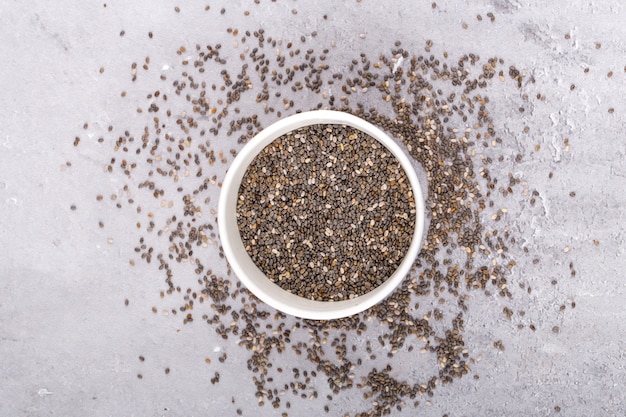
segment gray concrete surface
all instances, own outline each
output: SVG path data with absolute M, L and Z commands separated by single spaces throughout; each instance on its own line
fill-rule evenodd
M 541 195 L 535 209 L 527 212 L 519 202 L 519 218 L 507 220 L 519 232 L 533 256 L 520 257 L 510 282 L 533 286 L 532 295 L 517 291 L 512 302 L 472 293 L 465 328 L 466 345 L 476 359 L 471 375 L 439 388 L 415 410 L 410 399 L 399 415 L 442 416 L 626 416 L 626 290 L 624 250 L 626 87 L 626 9 L 621 1 L 574 1 L 566 3 L 523 0 L 457 1 L 418 2 L 261 0 L 259 5 L 243 1 L 224 2 L 225 15 L 219 2 L 210 1 L 210 11 L 197 3 L 100 1 L 14 2 L 3 0 L 0 9 L 0 102 L 0 295 L 0 416 L 195 416 L 234 415 L 238 407 L 247 415 L 324 415 L 323 405 L 330 405 L 330 415 L 354 414 L 369 407 L 356 387 L 326 401 L 327 388 L 323 377 L 316 382 L 321 397 L 315 401 L 285 394 L 292 408 L 258 407 L 252 376 L 245 365 L 249 354 L 232 338 L 223 340 L 201 320 L 183 326 L 180 316 L 152 314 L 176 307 L 178 301 L 158 296 L 164 285 L 153 264 L 128 265 L 139 235 L 133 229 L 138 217 L 97 202 L 95 195 L 117 193 L 125 182 L 124 176 L 101 173 L 112 153 L 95 142 L 109 124 L 139 130 L 146 119 L 134 110 L 158 84 L 159 71 L 176 70 L 178 47 L 223 42 L 223 56 L 236 56 L 227 27 L 253 31 L 261 27 L 272 37 L 297 40 L 303 35 L 318 49 L 337 44 L 328 65 L 341 71 L 344 58 L 390 51 L 397 39 L 408 52 L 423 53 L 426 40 L 433 40 L 433 54 L 497 56 L 534 76 L 537 82 L 519 91 L 499 88 L 496 78 L 488 91 L 494 122 L 512 150 L 524 152 L 524 163 L 515 167 L 519 176 Z M 435 365 L 415 353 L 401 352 L 391 360 L 396 378 L 415 379 Z M 132 84 L 130 63 L 141 63 L 150 55 L 153 68 Z M 545 100 L 535 100 L 522 115 L 517 108 L 521 93 L 545 95 Z M 526 316 L 508 322 L 501 313 L 504 306 L 526 311 Z M 307 365 L 289 352 L 278 359 L 287 368 Z M 538 330 L 518 330 L 517 324 L 533 322 Z M 504 163 L 490 167 L 506 175 L 511 166 Z M 227 268 L 212 251 L 218 274 Z M 217 385 L 209 382 L 217 370 L 222 377 Z M 492 348 L 495 340 L 502 340 L 505 351 Z M 216 206 L 219 189 L 214 187 L 211 206 Z M 71 145 L 77 134 L 83 138 L 79 147 Z M 229 354 L 224 364 L 217 361 L 222 351 Z M 225 166 L 214 167 L 216 175 L 224 175 Z M 572 279 L 568 263 L 572 262 L 577 273 Z

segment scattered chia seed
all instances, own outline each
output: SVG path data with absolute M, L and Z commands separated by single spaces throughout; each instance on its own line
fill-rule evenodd
M 427 403 L 436 388 L 468 375 L 478 358 L 464 346 L 464 315 L 475 292 L 500 296 L 505 304 L 519 285 L 509 285 L 518 256 L 530 256 L 518 231 L 511 224 L 505 207 L 497 206 L 507 198 L 515 198 L 515 205 L 534 211 L 543 198 L 514 175 L 490 166 L 509 157 L 514 165 L 525 160 L 517 147 L 510 156 L 507 137 L 500 137 L 490 113 L 491 103 L 483 90 L 490 86 L 519 90 L 532 83 L 523 70 L 505 64 L 502 58 L 483 59 L 471 52 L 452 60 L 447 51 L 436 57 L 432 40 L 425 43 L 425 56 L 405 50 L 406 41 L 393 43 L 390 51 L 379 54 L 357 53 L 350 57 L 333 55 L 334 40 L 328 48 L 318 47 L 313 33 L 291 39 L 273 38 L 262 29 L 231 29 L 230 34 L 239 35 L 237 49 L 204 42 L 176 48 L 180 70 L 154 76 L 148 58 L 130 65 L 129 81 L 137 91 L 146 90 L 144 106 L 127 108 L 133 119 L 146 121 L 137 131 L 113 126 L 92 133 L 101 138 L 84 146 L 108 146 L 102 161 L 103 173 L 128 184 L 105 199 L 97 193 L 97 200 L 129 217 L 129 229 L 138 234 L 136 246 L 127 250 L 162 273 L 159 298 L 174 297 L 176 305 L 161 309 L 164 315 L 179 315 L 183 324 L 206 323 L 218 336 L 250 354 L 246 364 L 255 387 L 258 405 L 289 409 L 288 395 L 325 404 L 353 389 L 364 399 L 361 415 L 382 415 Z M 429 228 L 421 251 L 410 274 L 390 297 L 363 313 L 340 320 L 316 321 L 295 319 L 262 304 L 231 276 L 216 231 L 216 201 L 212 200 L 227 167 L 243 145 L 268 124 L 290 113 L 321 108 L 343 111 L 362 117 L 402 142 L 427 175 Z M 396 163 L 380 163 L 382 147 L 368 157 L 376 164 L 362 167 L 380 178 L 366 182 L 336 170 L 343 162 L 327 148 L 334 146 L 327 139 L 306 163 L 295 161 L 302 179 L 310 179 L 315 166 L 315 184 L 291 184 L 297 178 L 280 171 L 295 166 L 288 158 L 268 158 L 272 155 L 307 150 L 292 133 L 280 139 L 249 175 L 258 175 L 257 190 L 242 186 L 239 225 L 250 252 L 261 251 L 256 263 L 280 284 L 295 292 L 304 280 L 289 280 L 295 262 L 278 262 L 272 249 L 284 254 L 291 235 L 310 231 L 309 244 L 323 247 L 314 251 L 302 240 L 292 242 L 291 252 L 308 254 L 306 268 L 312 276 L 350 277 L 350 272 L 373 273 L 356 282 L 378 286 L 397 266 L 412 234 L 413 221 L 390 216 L 410 212 L 410 199 L 395 198 L 390 190 L 407 191 L 402 172 L 384 173 Z M 409 355 L 431 354 L 437 369 L 416 374 L 406 372 L 392 360 L 400 350 Z M 361 295 L 368 290 L 347 284 L 334 293 L 327 288 L 303 288 L 302 296 L 325 299 Z M 317 224 L 302 227 L 297 200 L 313 194 L 310 204 L 317 204 Z M 336 190 L 388 185 L 385 196 L 362 191 L 353 207 L 346 207 L 348 194 Z M 520 329 L 540 330 L 525 316 L 494 308 L 494 317 L 503 313 Z M 370 248 L 365 239 L 355 243 L 353 255 L 347 245 L 351 235 L 369 234 L 369 221 L 374 220 Z M 268 217 L 277 233 L 261 235 L 249 228 Z M 388 256 L 378 250 L 391 226 L 398 227 L 399 239 L 387 244 Z M 347 150 L 353 154 L 351 173 L 367 160 L 361 149 Z M 518 296 L 529 296 L 533 290 L 520 282 Z M 214 365 L 202 356 L 208 366 L 227 366 L 225 353 Z M 252 215 L 252 208 L 266 203 L 266 213 Z M 334 191 L 330 176 L 341 177 L 341 187 Z M 269 208 L 269 188 L 279 183 L 277 190 Z M 341 404 L 333 403 L 333 414 L 342 414 Z M 289 350 L 298 360 L 279 358 Z M 381 206 L 368 212 L 367 208 L 384 201 L 384 216 Z M 184 285 L 191 274 L 198 283 Z M 515 107 L 526 106 L 533 98 L 527 98 Z M 343 261 L 352 264 L 337 273 Z M 343 216 L 329 215 L 340 207 Z M 218 371 L 210 383 L 219 384 Z M 261 177 L 264 168 L 275 173 Z M 492 345 L 503 351 L 500 339 Z

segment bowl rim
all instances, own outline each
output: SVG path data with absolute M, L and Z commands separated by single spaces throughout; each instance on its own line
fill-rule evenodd
M 361 118 L 345 112 L 330 110 L 315 110 L 295 114 L 284 118 L 263 129 L 248 142 L 237 155 L 228 169 L 222 184 L 219 200 L 217 217 L 219 233 L 223 252 L 233 272 L 249 291 L 262 301 L 282 312 L 306 319 L 327 320 L 347 317 L 361 312 L 383 300 L 397 288 L 409 272 L 413 263 L 421 248 L 424 230 L 425 208 L 420 183 L 414 168 L 404 151 L 382 130 Z M 384 145 L 399 161 L 410 182 L 415 205 L 415 228 L 410 245 L 402 261 L 393 274 L 372 291 L 352 299 L 337 301 L 316 301 L 307 299 L 288 292 L 270 281 L 251 260 L 241 240 L 236 217 L 236 208 L 241 180 L 249 165 L 259 152 L 276 139 L 286 133 L 301 127 L 317 124 L 337 124 L 350 126 L 365 132 Z

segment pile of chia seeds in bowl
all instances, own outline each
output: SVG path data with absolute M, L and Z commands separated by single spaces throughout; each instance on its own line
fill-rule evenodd
M 296 129 L 274 140 L 255 157 L 243 177 L 238 196 L 237 217 L 241 238 L 248 253 L 257 267 L 274 283 L 289 292 L 308 299 L 320 301 L 341 301 L 364 295 L 382 284 L 393 274 L 404 258 L 411 243 L 415 228 L 416 205 L 410 183 L 404 170 L 391 151 L 374 138 L 356 128 L 334 124 L 317 124 Z

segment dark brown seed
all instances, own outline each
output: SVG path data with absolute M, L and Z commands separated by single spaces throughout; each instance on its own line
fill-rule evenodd
M 273 283 L 294 294 L 314 300 L 344 300 L 362 295 L 376 288 L 395 271 L 410 244 L 414 227 L 415 205 L 406 173 L 392 154 L 376 140 L 353 128 L 339 125 L 312 125 L 288 133 L 277 139 L 258 154 L 246 172 L 240 187 L 237 214 L 240 233 L 246 249 L 255 263 Z M 292 238 L 300 230 L 308 230 L 305 235 L 297 239 Z M 345 198 L 346 190 L 352 190 L 352 198 Z M 293 172 L 288 178 L 283 172 Z M 269 185 L 266 178 L 272 178 Z M 265 217 L 257 215 L 266 212 Z
M 145 118 L 146 131 L 104 132 L 98 142 L 111 145 L 107 174 L 134 176 L 142 186 L 125 189 L 125 193 L 149 191 L 158 204 L 136 206 L 137 219 L 130 221 L 144 225 L 134 256 L 160 268 L 166 285 L 161 294 L 177 297 L 181 305 L 166 311 L 181 315 L 184 324 L 193 320 L 194 303 L 204 303 L 201 318 L 224 339 L 233 337 L 250 352 L 248 366 L 257 384 L 259 404 L 270 401 L 273 407 L 280 407 L 278 388 L 303 398 L 316 397 L 317 391 L 309 391 L 314 373 L 303 369 L 295 375 L 287 371 L 273 375 L 270 353 L 279 349 L 291 349 L 308 363 L 337 395 L 353 383 L 349 375 L 367 374 L 366 381 L 354 381 L 354 387 L 361 384 L 368 399 L 366 415 L 382 415 L 402 408 L 408 394 L 433 396 L 434 385 L 424 376 L 425 388 L 401 374 L 396 380 L 386 367 L 376 372 L 366 358 L 376 358 L 372 347 L 354 346 L 347 341 L 367 330 L 368 319 L 381 324 L 381 342 L 393 357 L 410 337 L 429 338 L 433 319 L 440 326 L 450 326 L 442 311 L 432 311 L 423 322 L 414 298 L 434 296 L 438 304 L 458 310 L 459 315 L 447 332 L 450 337 L 426 349 L 458 367 L 446 366 L 434 375 L 436 381 L 445 384 L 468 373 L 462 362 L 474 363 L 469 352 L 460 354 L 463 338 L 463 313 L 468 307 L 461 293 L 476 288 L 486 295 L 497 294 L 507 299 L 513 290 L 506 271 L 515 266 L 513 254 L 523 240 L 507 227 L 508 216 L 501 214 L 483 224 L 481 210 L 496 209 L 492 196 L 506 198 L 521 194 L 521 185 L 493 166 L 509 158 L 510 152 L 498 153 L 498 146 L 508 146 L 493 126 L 488 98 L 480 91 L 490 78 L 510 76 L 513 88 L 521 88 L 527 80 L 521 71 L 499 58 L 482 59 L 471 53 L 454 62 L 454 70 L 434 55 L 415 55 L 396 42 L 392 54 L 357 53 L 347 59 L 345 70 L 332 75 L 323 65 L 336 66 L 338 62 L 329 51 L 320 52 L 313 41 L 310 48 L 297 49 L 292 39 L 279 57 L 273 57 L 279 42 L 262 29 L 241 31 L 243 37 L 236 40 L 250 51 L 234 55 L 241 66 L 230 69 L 231 57 L 221 45 L 195 46 L 196 59 L 189 60 L 187 48 L 178 48 L 180 70 L 161 74 L 160 94 L 150 88 L 134 117 Z M 237 107 L 249 88 L 257 94 L 259 112 L 267 121 L 310 108 L 330 107 L 358 114 L 404 142 L 412 158 L 423 167 L 431 181 L 427 183 L 432 222 L 413 273 L 390 298 L 361 316 L 319 324 L 299 320 L 288 330 L 281 314 L 268 311 L 235 280 L 230 284 L 231 270 L 222 276 L 210 270 L 211 258 L 224 263 L 224 254 L 212 224 L 216 213 L 206 214 L 214 203 L 203 200 L 211 187 L 219 188 L 219 178 L 208 168 L 229 163 L 243 144 L 264 127 L 252 110 L 254 105 Z M 199 284 L 182 288 L 175 264 L 191 265 Z M 184 116 L 168 107 L 174 93 L 187 105 Z M 171 218 L 161 221 L 153 213 L 171 200 Z M 361 107 L 355 103 L 376 103 L 378 94 L 390 106 L 383 114 L 376 104 Z M 405 95 L 405 91 L 428 92 L 428 104 Z M 219 149 L 207 139 L 211 136 L 220 138 L 220 148 L 236 151 L 218 156 Z M 528 97 L 523 94 L 513 108 L 526 112 Z M 494 152 L 482 160 L 470 153 L 484 148 Z M 165 197 L 173 180 L 180 200 Z M 111 208 L 133 199 L 117 194 Z M 185 172 L 199 181 L 197 189 L 182 178 Z M 401 56 L 406 60 L 394 74 L 391 70 Z M 468 253 L 467 263 L 459 262 L 457 251 Z M 493 259 L 506 266 L 501 272 L 490 263 Z M 469 132 L 453 131 L 460 123 L 468 126 Z M 215 243 L 218 256 L 205 256 Z M 529 200 L 533 206 L 540 195 L 533 193 Z M 478 76 L 464 70 L 479 67 Z M 356 358 L 352 364 L 346 352 L 353 353 Z M 313 101 L 301 101 L 303 92 Z M 496 17 L 490 12 L 486 15 L 493 23 Z M 521 256 L 531 256 L 527 246 Z M 519 291 L 531 292 L 531 288 L 524 286 Z M 523 153 L 514 162 L 523 163 Z M 547 100 L 539 92 L 536 100 Z M 210 381 L 218 384 L 218 373 Z M 432 137 L 423 132 L 432 128 Z M 139 64 L 146 70 L 150 62 Z M 236 36 L 236 28 L 227 32 Z M 336 96 L 324 92 L 332 89 Z M 384 392 L 376 387 L 389 387 Z

